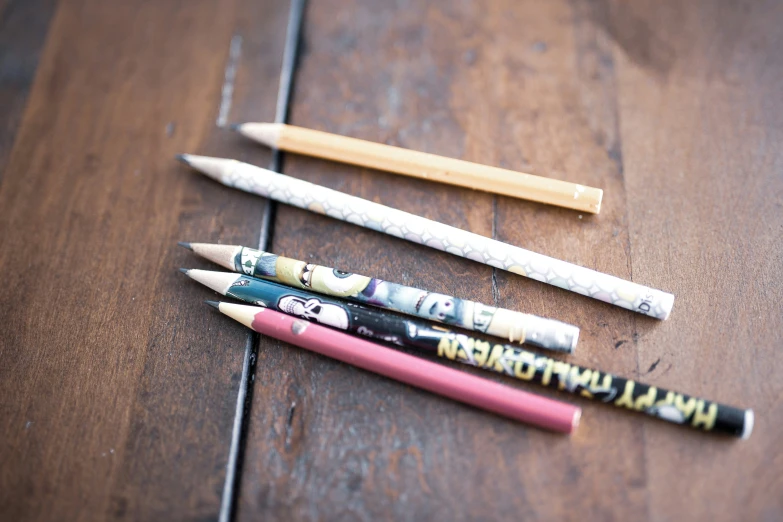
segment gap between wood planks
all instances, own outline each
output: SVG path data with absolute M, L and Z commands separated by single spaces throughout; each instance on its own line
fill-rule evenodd
M 219 522 L 228 522 L 235 517 L 244 449 L 247 433 L 247 417 L 251 407 L 256 360 L 260 335 L 250 332 L 245 347 L 241 380 L 240 380 L 225 479 L 219 515 Z M 291 0 L 275 115 L 275 123 L 286 123 L 296 67 L 303 16 L 306 0 Z M 241 51 L 241 35 L 234 35 L 229 46 L 229 55 L 225 72 L 218 119 L 215 121 L 218 127 L 225 127 L 233 96 L 233 87 L 237 65 Z M 259 243 L 259 250 L 267 250 L 272 242 L 274 229 L 273 224 L 276 203 L 268 199 L 260 224 Z M 268 169 L 278 172 L 282 171 L 282 155 L 275 149 Z M 295 405 L 292 405 L 287 422 L 291 424 Z

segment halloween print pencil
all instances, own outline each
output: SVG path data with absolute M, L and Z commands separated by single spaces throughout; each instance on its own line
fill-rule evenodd
M 440 340 L 452 333 L 449 329 L 440 326 L 379 309 L 324 296 L 261 279 L 241 274 L 193 269 L 179 269 L 185 274 L 222 295 L 235 298 L 251 304 L 262 306 L 327 326 L 347 331 L 353 334 L 367 337 L 401 346 L 423 350 L 435 353 Z M 464 360 L 460 362 L 475 365 L 474 361 Z
M 506 309 L 494 307 L 471 301 L 342 271 L 240 246 L 218 245 L 198 243 L 179 243 L 183 246 L 227 269 L 247 275 L 275 281 L 292 287 L 337 297 L 364 304 L 396 311 L 426 319 L 495 336 L 514 342 L 525 343 L 560 352 L 573 353 L 578 339 L 579 329 L 566 323 Z

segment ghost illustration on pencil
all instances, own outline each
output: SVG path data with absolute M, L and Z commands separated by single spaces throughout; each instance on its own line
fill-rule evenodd
M 281 298 L 278 303 L 279 310 L 287 314 L 292 315 L 333 327 L 341 329 L 347 329 L 349 325 L 349 319 L 347 311 L 337 305 L 323 302 L 316 298 L 306 300 L 296 296 L 289 295 Z
M 417 311 L 420 316 L 446 323 L 455 323 L 459 318 L 457 300 L 453 297 L 441 294 L 427 293 L 418 300 L 416 307 Z
M 674 404 L 663 404 L 650 407 L 646 411 L 646 413 L 674 423 L 682 424 L 687 420 L 683 412 L 678 409 Z
M 418 289 L 381 281 L 375 288 L 367 301 L 371 304 L 378 304 L 413 315 L 444 323 L 455 324 L 461 320 L 461 300 L 446 295 L 428 292 Z

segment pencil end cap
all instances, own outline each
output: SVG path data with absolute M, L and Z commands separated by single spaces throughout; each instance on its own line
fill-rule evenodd
M 596 189 L 597 194 L 596 195 L 596 201 L 594 211 L 595 214 L 599 214 L 601 209 L 602 202 L 603 196 L 603 190 L 601 189 Z
M 175 157 L 177 160 L 189 166 L 191 166 L 191 164 L 189 160 L 188 159 L 188 155 L 186 154 L 177 154 Z
M 581 408 L 577 408 L 572 418 L 572 422 L 571 429 L 572 427 L 572 432 L 576 430 L 579 427 L 581 419 L 582 412 Z
M 208 300 L 204 302 L 214 308 L 219 309 L 219 304 L 221 304 L 217 301 L 212 301 Z
M 182 247 L 187 249 L 193 251 L 193 247 L 192 247 L 191 243 L 187 242 L 178 242 L 177 244 Z
M 671 294 L 664 292 L 660 292 L 659 302 L 660 301 L 659 307 L 662 313 L 656 317 L 662 320 L 667 320 L 671 313 L 673 307 L 675 296 Z
M 571 340 L 571 344 L 570 348 L 567 353 L 570 354 L 574 354 L 576 349 L 580 332 L 580 329 L 577 327 L 572 327 L 574 328 Z
M 750 436 L 753 430 L 754 422 L 754 413 L 752 409 L 749 409 L 745 411 L 743 427 L 743 430 L 741 434 L 741 440 L 747 440 Z

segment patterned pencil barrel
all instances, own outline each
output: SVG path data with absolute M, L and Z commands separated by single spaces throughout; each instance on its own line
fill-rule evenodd
M 422 318 L 492 335 L 515 342 L 523 342 L 559 352 L 573 353 L 578 339 L 579 329 L 572 325 L 510 310 L 488 306 L 475 302 L 346 272 L 244 247 L 192 243 L 188 246 L 196 253 L 231 270 L 251 276 L 272 280 L 297 288 L 308 290 L 373 306 L 397 311 Z
M 223 295 L 235 298 L 252 304 L 259 305 L 320 324 L 378 340 L 392 343 L 401 346 L 418 348 L 417 344 L 408 338 L 408 332 L 423 329 L 427 325 L 400 316 L 361 305 L 323 296 L 270 281 L 264 280 L 241 274 L 210 271 L 194 269 L 188 270 L 182 269 L 188 276 Z
M 181 154 L 181 159 L 191 166 L 226 185 L 381 232 L 499 268 L 659 319 L 667 319 L 673 306 L 674 295 L 530 251 L 418 216 L 235 160 Z
M 441 357 L 469 364 L 500 373 L 525 381 L 529 381 L 629 410 L 643 413 L 672 423 L 684 425 L 705 431 L 723 433 L 747 439 L 752 432 L 754 416 L 752 409 L 745 410 L 686 395 L 561 361 L 514 346 L 494 344 L 462 334 L 450 333 L 444 335 L 432 335 L 429 349 Z
M 440 339 L 452 333 L 450 330 L 359 304 L 347 302 L 340 299 L 326 297 L 273 282 L 241 274 L 191 269 L 180 269 L 188 276 L 221 294 L 253 304 L 266 307 L 313 322 L 350 332 L 355 334 L 406 347 L 435 351 Z M 473 365 L 473 361 L 461 361 Z

